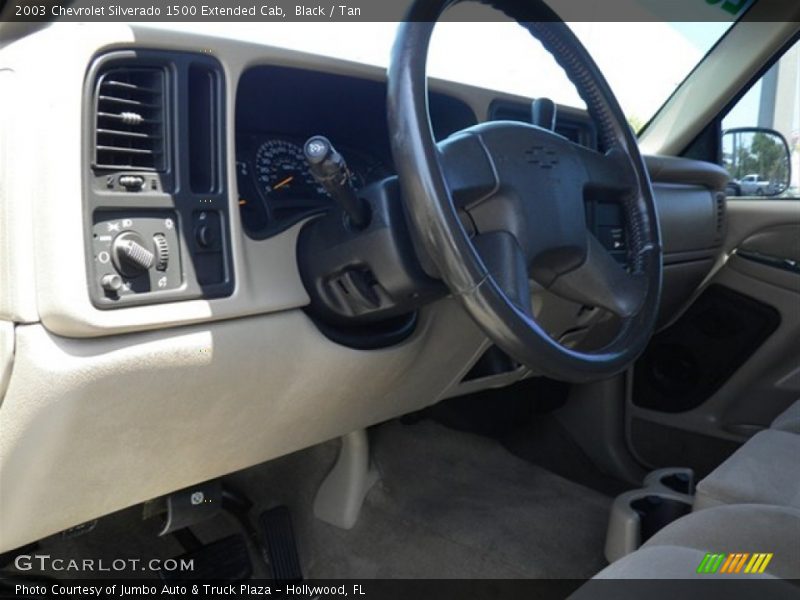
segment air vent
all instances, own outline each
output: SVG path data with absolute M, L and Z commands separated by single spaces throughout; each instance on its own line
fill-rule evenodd
M 726 195 L 721 192 L 715 193 L 716 223 L 716 240 L 722 240 L 725 231 L 726 213 Z
M 166 171 L 166 99 L 165 70 L 157 68 L 117 67 L 107 70 L 100 75 L 96 88 L 95 155 L 95 167 L 101 169 Z

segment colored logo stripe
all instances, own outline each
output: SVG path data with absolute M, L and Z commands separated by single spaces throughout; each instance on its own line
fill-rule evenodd
M 774 553 L 731 553 L 727 554 L 715 553 L 707 553 L 695 571 L 699 574 L 737 574 L 741 573 L 750 574 L 760 574 L 765 572 L 767 566 L 772 559 Z
M 734 571 L 731 572 L 739 573 L 750 555 L 748 553 L 744 553 L 741 558 L 738 562 Z
M 707 553 L 697 569 L 697 573 L 701 573 L 712 574 L 717 572 L 726 556 L 725 554 L 715 554 Z
M 720 571 L 720 573 L 738 573 L 741 569 L 750 555 L 747 553 L 735 553 L 729 554 L 729 558 L 728 560 Z
M 763 573 L 773 556 L 773 553 L 763 553 L 759 554 L 754 554 L 753 557 L 745 569 L 744 573 Z

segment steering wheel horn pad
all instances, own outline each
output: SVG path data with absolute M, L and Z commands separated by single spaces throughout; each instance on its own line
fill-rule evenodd
M 456 206 L 468 212 L 479 234 L 512 226 L 529 265 L 539 276 L 534 278 L 547 287 L 557 276 L 580 266 L 586 258 L 587 246 L 583 199 L 583 187 L 589 175 L 572 144 L 564 138 L 549 131 L 527 124 L 500 121 L 479 125 L 439 144 L 445 166 L 444 173 Z M 464 144 L 475 145 L 475 141 L 480 145 L 486 165 L 475 165 L 476 154 L 471 147 L 467 150 L 465 159 L 459 160 Z M 481 191 L 491 187 L 493 193 L 477 198 L 469 197 L 476 187 Z M 491 173 L 491 180 L 477 182 L 478 176 Z M 457 174 L 466 170 L 471 178 L 465 182 Z

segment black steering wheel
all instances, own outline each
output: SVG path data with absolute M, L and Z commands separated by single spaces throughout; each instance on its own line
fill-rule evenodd
M 389 71 L 388 114 L 392 151 L 413 235 L 436 276 L 440 277 L 487 336 L 511 357 L 545 375 L 577 383 L 621 373 L 642 352 L 653 332 L 658 311 L 662 276 L 662 253 L 657 214 L 650 181 L 634 136 L 610 88 L 591 57 L 572 31 L 538 0 L 495 0 L 487 2 L 524 26 L 551 53 L 575 85 L 597 127 L 602 153 L 578 145 L 549 130 L 522 123 L 502 121 L 483 123 L 454 134 L 437 145 L 432 132 L 427 102 L 426 64 L 430 36 L 443 11 L 460 0 L 416 0 L 407 19 L 398 30 Z M 550 336 L 532 316 L 530 278 L 560 297 L 610 311 L 621 321 L 614 339 L 598 350 L 582 351 L 566 346 Z M 623 209 L 627 242 L 627 265 L 617 262 L 586 227 L 586 199 L 618 203 Z

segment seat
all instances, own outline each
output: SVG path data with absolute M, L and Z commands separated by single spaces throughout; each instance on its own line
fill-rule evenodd
M 800 399 L 794 403 L 786 410 L 775 418 L 771 425 L 772 429 L 798 434 L 800 434 Z
M 800 508 L 754 504 L 734 504 L 692 513 L 675 521 L 657 533 L 646 543 L 644 547 L 678 547 L 696 550 L 706 553 L 773 553 L 765 574 L 785 579 L 800 579 Z
M 722 505 L 748 503 L 777 505 L 800 509 L 800 435 L 775 429 L 760 432 L 754 436 L 697 485 L 694 507 L 695 511 Z
M 681 595 L 685 600 L 710 597 L 743 598 L 797 598 L 798 586 L 784 580 L 800 580 L 800 436 L 794 428 L 800 416 L 800 401 L 776 419 L 771 429 L 756 434 L 726 461 L 698 484 L 694 512 L 678 519 L 657 532 L 637 550 L 606 567 L 571 597 L 577 599 L 612 598 L 619 600 L 645 597 L 666 599 Z M 663 585 L 663 579 L 702 579 L 698 586 L 678 588 Z M 745 572 L 758 562 L 752 555 L 771 554 L 763 572 Z M 773 580 L 769 587 L 753 588 L 742 582 L 754 579 Z M 618 580 L 649 580 L 649 587 L 624 585 Z M 707 584 L 724 583 L 726 579 L 737 586 L 722 591 L 718 586 L 710 590 Z M 709 563 L 709 554 L 720 556 L 709 570 L 700 566 Z M 748 554 L 742 559 L 735 556 Z
M 772 553 L 764 573 L 744 573 L 750 558 L 744 558 L 742 569 L 737 573 L 720 573 L 726 557 L 714 574 L 714 578 L 796 579 L 800 579 L 800 510 L 794 508 L 754 504 L 741 504 L 715 507 L 692 513 L 675 521 L 657 533 L 638 550 L 613 563 L 596 575 L 594 579 L 680 579 L 709 578 L 709 573 L 697 572 L 707 554 L 746 554 Z M 792 586 L 793 594 L 797 596 L 797 588 Z

